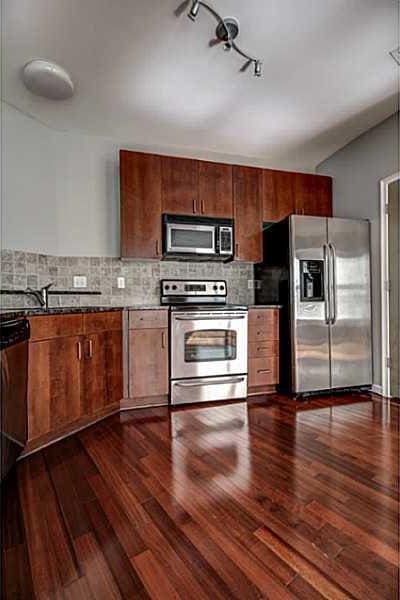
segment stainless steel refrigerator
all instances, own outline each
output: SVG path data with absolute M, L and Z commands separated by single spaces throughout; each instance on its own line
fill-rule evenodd
M 292 215 L 282 222 L 265 227 L 264 236 L 264 263 L 255 266 L 256 304 L 277 303 L 282 304 L 281 319 L 281 388 L 295 395 L 331 390 L 369 387 L 372 382 L 370 267 L 370 233 L 369 222 L 349 219 L 313 217 Z

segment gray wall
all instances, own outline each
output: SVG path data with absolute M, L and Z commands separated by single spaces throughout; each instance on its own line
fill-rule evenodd
M 381 335 L 380 252 L 380 180 L 399 171 L 399 113 L 391 117 L 362 135 L 334 154 L 317 167 L 317 173 L 333 176 L 333 211 L 335 216 L 351 218 L 365 218 L 371 220 L 372 301 L 373 305 L 373 346 L 374 368 L 374 384 L 381 385 Z

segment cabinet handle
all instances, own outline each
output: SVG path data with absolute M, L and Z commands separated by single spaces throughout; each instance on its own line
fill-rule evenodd
M 271 370 L 269 369 L 258 369 L 257 372 L 258 373 L 262 374 L 263 373 L 271 373 Z
M 156 255 L 157 257 L 160 256 L 159 247 L 159 240 L 157 239 L 155 244 L 156 248 Z
M 197 212 L 196 200 L 194 197 L 193 202 L 193 213 L 196 214 Z
M 78 341 L 77 344 L 77 357 L 80 362 L 82 359 L 82 345 L 81 341 Z
M 201 199 L 201 212 L 204 216 L 205 213 L 204 206 L 204 199 Z
M 267 350 L 270 348 L 266 347 L 259 347 L 258 346 L 257 351 Z
M 239 257 L 239 244 L 240 243 L 236 242 L 235 247 L 235 253 L 236 257 Z
M 166 340 L 165 333 L 166 332 L 162 331 L 161 336 L 161 345 L 164 350 L 166 346 Z
M 89 339 L 87 340 L 88 344 L 88 353 L 87 358 L 90 359 L 93 357 L 93 343 L 92 339 Z

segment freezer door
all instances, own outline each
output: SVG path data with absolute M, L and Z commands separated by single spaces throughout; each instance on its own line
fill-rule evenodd
M 354 386 L 370 385 L 372 381 L 371 330 L 370 262 L 370 235 L 369 222 L 337 218 L 332 218 L 328 220 L 328 239 L 330 251 L 331 271 L 331 295 L 332 319 L 330 328 L 331 344 L 331 388 L 344 388 Z
M 296 394 L 307 392 L 330 389 L 330 351 L 329 328 L 327 321 L 328 311 L 325 282 L 328 278 L 327 265 L 325 260 L 327 237 L 327 219 L 319 217 L 299 216 L 292 215 L 290 219 L 290 262 L 291 300 L 290 304 L 291 318 L 292 354 L 291 358 L 292 374 L 292 392 Z M 314 282 L 314 290 L 312 280 L 317 269 L 322 270 L 323 278 L 317 289 Z

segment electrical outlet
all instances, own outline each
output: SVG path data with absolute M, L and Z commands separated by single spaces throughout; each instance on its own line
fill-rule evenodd
M 122 289 L 126 288 L 125 287 L 125 277 L 119 276 L 121 277 L 117 277 L 117 288 Z
M 251 290 L 261 289 L 261 281 L 259 280 L 248 280 L 248 289 Z
M 87 277 L 85 276 L 74 276 L 73 279 L 73 287 L 76 288 L 86 288 L 87 286 Z

